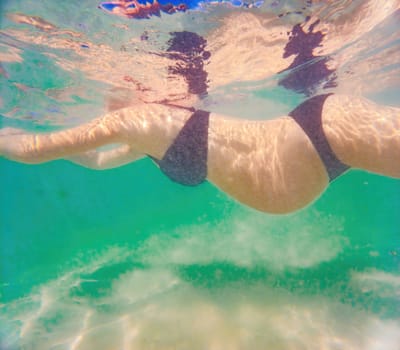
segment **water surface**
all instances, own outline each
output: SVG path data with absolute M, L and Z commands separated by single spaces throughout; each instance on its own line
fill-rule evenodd
M 396 350 L 400 341 L 400 237 L 398 213 L 400 208 L 400 181 L 354 169 L 336 180 L 319 199 L 302 211 L 282 216 L 264 214 L 242 206 L 208 183 L 192 188 L 170 182 L 147 158 L 120 168 L 99 172 L 79 167 L 62 160 L 35 166 L 0 159 L 1 182 L 0 213 L 0 347 L 6 349 L 375 349 Z M 2 2 L 0 42 L 1 125 L 38 131 L 58 129 L 79 124 L 104 113 L 107 99 L 118 88 L 126 88 L 124 76 L 133 74 L 131 63 L 137 60 L 147 69 L 141 77 L 144 81 L 160 68 L 146 65 L 145 52 L 164 49 L 170 30 L 195 30 L 204 35 L 217 28 L 220 19 L 242 9 L 213 8 L 209 11 L 184 13 L 137 21 L 111 16 L 100 11 L 95 1 L 13 1 Z M 372 26 L 359 37 L 334 50 L 332 54 L 344 63 L 337 69 L 339 83 L 328 91 L 358 92 L 380 103 L 398 106 L 399 80 L 399 29 L 395 18 L 390 16 Z M 265 79 L 227 84 L 214 89 L 202 103 L 210 109 L 237 116 L 257 119 L 274 118 L 289 111 L 307 96 L 277 85 L 280 74 Z M 303 21 L 306 16 L 322 9 L 325 20 L 350 17 L 355 6 L 348 1 L 309 5 L 309 1 L 266 1 L 259 12 L 278 17 L 285 25 Z M 148 33 L 149 39 L 141 40 L 142 33 Z

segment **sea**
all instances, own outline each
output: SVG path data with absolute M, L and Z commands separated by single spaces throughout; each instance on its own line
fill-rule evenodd
M 151 159 L 145 157 L 128 165 L 101 171 L 88 169 L 61 159 L 33 166 L 0 158 L 0 350 L 104 350 L 163 349 L 220 350 L 400 350 L 400 180 L 353 168 L 337 179 L 313 202 L 304 209 L 282 216 L 259 212 L 240 203 L 207 181 L 195 187 L 181 185 L 172 181 L 157 168 Z M 206 35 L 220 26 L 223 19 L 241 12 L 274 17 L 286 26 L 299 23 L 314 15 L 337 26 L 352 19 L 363 24 L 346 32 L 346 40 L 338 41 L 329 54 L 338 60 L 337 83 L 328 87 L 330 92 L 361 94 L 378 103 L 400 108 L 400 18 L 397 1 L 266 1 L 258 8 L 206 3 L 202 9 L 139 19 L 116 16 L 98 8 L 98 0 L 43 1 L 1 0 L 0 9 L 0 126 L 18 128 L 33 132 L 47 132 L 80 125 L 104 113 L 108 95 L 125 84 L 135 58 L 162 49 L 169 32 L 188 30 Z M 271 119 L 284 115 L 308 97 L 303 93 L 290 91 L 277 83 L 285 72 L 263 79 L 232 83 L 209 92 L 203 107 L 239 118 Z M 155 71 L 151 64 L 142 59 L 140 71 L 145 75 Z M 366 16 L 359 16 L 361 6 L 367 6 Z M 366 18 L 377 20 L 371 24 L 364 24 Z

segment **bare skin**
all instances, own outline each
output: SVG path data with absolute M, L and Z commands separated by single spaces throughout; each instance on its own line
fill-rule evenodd
M 297 123 L 289 115 L 271 120 L 254 121 L 243 119 L 237 119 L 211 112 L 208 137 L 207 179 L 235 199 L 258 210 L 271 213 L 288 213 L 306 206 L 321 194 L 329 183 L 328 173 L 317 151 L 308 137 Z M 161 159 L 191 115 L 191 111 L 182 107 L 196 106 L 197 95 L 188 93 L 183 77 L 178 75 L 162 81 L 166 87 L 154 80 L 156 89 L 162 86 L 163 95 L 130 77 L 125 79 L 132 90 L 125 89 L 127 93 L 122 100 L 110 100 L 108 113 L 85 124 L 74 128 L 48 134 L 31 134 L 15 129 L 1 129 L 0 134 L 0 156 L 16 161 L 33 164 L 59 159 L 66 159 L 83 166 L 99 170 L 121 166 L 147 155 L 157 159 Z M 331 95 L 325 101 L 322 112 L 322 127 L 328 142 L 338 159 L 348 166 L 365 170 L 400 179 L 400 109 L 378 105 L 363 98 L 345 95 Z M 284 57 L 286 30 L 269 30 L 268 23 L 263 27 L 261 21 L 252 15 L 244 15 L 245 21 L 240 17 L 228 18 L 226 25 L 208 39 L 207 50 L 211 51 L 211 58 L 204 67 L 208 74 L 208 84 L 210 89 L 236 81 L 262 79 L 287 67 L 294 60 L 294 56 Z M 318 46 L 319 50 L 332 51 L 335 47 L 335 36 Z M 102 150 L 98 148 L 112 144 L 119 144 L 111 150 Z M 160 62 L 161 66 L 171 66 L 175 62 Z M 227 57 L 236 57 L 231 63 Z M 279 36 L 270 36 L 277 31 Z M 266 46 L 258 43 L 266 41 Z M 239 55 L 231 55 L 236 50 Z M 161 61 L 169 61 L 164 56 Z M 130 100 L 129 94 L 136 96 Z
M 210 117 L 208 155 L 208 180 L 237 200 L 259 210 L 272 213 L 287 213 L 306 206 L 323 192 L 329 182 L 326 170 L 318 154 L 308 137 L 291 117 L 284 116 L 275 120 L 259 121 L 239 120 L 212 113 Z M 135 160 L 146 154 L 160 160 L 192 113 L 188 110 L 159 104 L 144 104 L 111 112 L 85 125 L 59 132 L 44 134 L 19 133 L 15 130 L 3 130 L 3 135 L 0 139 L 0 153 L 7 158 L 26 163 L 39 163 L 64 158 L 90 168 L 103 169 L 119 166 Z M 400 109 L 380 106 L 364 99 L 356 99 L 345 96 L 333 95 L 326 100 L 322 115 L 323 128 L 329 143 L 339 159 L 347 165 L 388 176 L 400 178 Z M 99 147 L 114 143 L 123 144 L 118 148 L 107 151 L 95 151 Z

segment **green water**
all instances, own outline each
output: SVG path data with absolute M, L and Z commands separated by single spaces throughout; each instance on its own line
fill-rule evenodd
M 234 326 L 249 333 L 249 348 L 276 345 L 278 349 L 288 349 L 291 341 L 279 335 L 270 336 L 274 328 L 255 318 L 255 311 L 264 309 L 263 316 L 269 315 L 271 324 L 279 323 L 289 304 L 300 314 L 299 308 L 306 308 L 312 319 L 319 310 L 329 309 L 319 322 L 319 333 L 336 334 L 336 338 L 368 345 L 367 337 L 355 337 L 363 328 L 363 320 L 372 317 L 380 322 L 398 322 L 399 309 L 398 276 L 400 248 L 398 218 L 400 191 L 399 181 L 354 170 L 338 179 L 315 203 L 300 212 L 283 216 L 266 215 L 241 206 L 207 183 L 193 189 L 175 184 L 165 178 L 147 158 L 122 168 L 99 172 L 89 170 L 61 161 L 35 166 L 29 166 L 1 160 L 2 187 L 1 206 L 1 303 L 7 317 L 3 322 L 3 336 L 13 334 L 16 338 L 21 324 L 34 323 L 42 332 L 24 334 L 21 344 L 31 344 L 33 348 L 55 348 L 59 340 L 80 332 L 69 329 L 81 321 L 81 312 L 72 310 L 83 305 L 97 314 L 92 328 L 88 327 L 82 349 L 100 348 L 108 349 L 115 345 L 117 336 L 110 320 L 120 318 L 122 309 L 132 316 L 144 312 L 156 302 L 169 321 L 148 316 L 146 325 L 152 330 L 140 348 L 155 348 L 157 343 L 180 348 L 202 346 L 210 336 L 207 332 L 198 334 L 195 326 L 173 333 L 165 331 L 170 323 L 185 324 L 199 315 L 197 303 L 219 308 L 221 320 L 216 320 L 216 330 L 231 319 L 230 313 L 246 304 L 257 304 L 250 317 L 254 323 L 242 325 L 237 321 Z M 347 336 L 336 329 L 338 318 L 354 329 Z M 107 345 L 99 346 L 93 339 L 107 331 Z M 393 335 L 384 338 L 388 345 L 397 337 Z M 257 336 L 259 326 L 264 329 L 262 339 Z M 34 314 L 34 322 L 25 319 Z M 45 301 L 49 290 L 52 297 Z M 225 333 L 219 330 L 218 337 Z
M 260 213 L 239 204 L 208 183 L 195 187 L 184 187 L 170 181 L 147 158 L 120 168 L 104 171 L 93 171 L 62 161 L 32 166 L 0 159 L 0 350 L 33 349 L 99 350 L 122 349 L 280 350 L 301 349 L 398 350 L 400 342 L 400 220 L 400 181 L 353 169 L 338 179 L 311 206 L 289 215 L 277 216 Z M 102 82 L 94 81 L 78 70 L 64 71 L 47 54 L 60 58 L 75 57 L 71 51 L 24 45 L 21 54 L 23 62 L 8 62 L 3 65 L 10 77 L 0 74 L 2 126 L 21 127 L 30 130 L 46 130 L 80 124 L 104 112 L 104 99 L 111 87 Z M 9 12 L 23 12 L 44 17 L 60 26 L 84 32 L 92 42 L 114 45 L 117 53 L 120 44 L 147 28 L 153 29 L 165 23 L 166 30 L 179 27 L 173 16 L 146 22 L 128 22 L 129 30 L 122 31 L 114 17 L 94 15 L 94 4 L 80 1 L 66 3 L 27 1 L 8 1 Z M 249 90 L 242 83 L 247 105 L 240 99 L 234 103 L 230 94 L 223 100 L 226 91 L 219 92 L 214 98 L 223 101 L 213 109 L 233 115 L 250 106 L 248 113 L 253 116 L 266 109 L 269 117 L 283 115 L 296 106 L 304 97 L 269 85 L 253 91 L 249 82 Z M 376 99 L 384 103 L 398 105 L 395 87 L 383 87 Z M 4 18 L 4 26 L 26 30 L 25 24 L 18 26 Z M 2 37 L 3 47 L 14 47 L 7 37 Z

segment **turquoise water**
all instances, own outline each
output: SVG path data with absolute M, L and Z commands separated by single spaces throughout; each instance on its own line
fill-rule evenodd
M 208 182 L 194 188 L 181 186 L 170 181 L 147 158 L 120 168 L 104 171 L 88 170 L 62 160 L 40 165 L 26 165 L 0 159 L 1 188 L 0 207 L 0 349 L 363 349 L 397 350 L 400 343 L 400 237 L 398 212 L 400 208 L 400 181 L 354 169 L 338 179 L 310 206 L 293 214 L 278 216 L 260 213 L 237 203 Z M 111 82 L 96 84 L 79 71 L 63 70 L 35 46 L 25 46 L 19 43 L 25 64 L 14 62 L 3 63 L 9 76 L 1 75 L 2 101 L 2 124 L 36 130 L 59 128 L 77 124 L 94 116 L 101 108 L 102 88 Z M 289 102 L 280 89 L 265 87 L 248 97 L 263 99 L 265 104 L 273 105 L 276 113 L 291 109 L 301 97 L 293 95 Z M 40 8 L 53 5 L 45 3 L 28 11 L 16 1 L 15 8 L 56 22 L 61 27 L 68 27 L 59 12 Z M 395 104 L 397 95 L 393 93 L 400 85 L 394 85 L 375 92 L 375 99 Z M 9 50 L 14 39 L 2 36 L 1 44 Z M 58 98 L 48 92 L 56 90 L 65 94 Z M 14 82 L 27 86 L 28 90 L 19 88 Z M 138 26 L 152 26 L 154 22 L 149 22 Z M 39 72 L 35 67 L 47 67 Z
M 237 204 L 209 184 L 190 189 L 168 182 L 147 159 L 119 169 L 101 172 L 91 171 L 60 161 L 38 166 L 28 166 L 2 160 L 2 242 L 2 338 L 9 344 L 23 344 L 29 348 L 71 348 L 79 333 L 85 335 L 80 348 L 108 349 L 121 341 L 119 332 L 137 327 L 142 331 L 136 341 L 144 348 L 153 348 L 165 342 L 165 348 L 182 347 L 206 348 L 214 337 L 224 344 L 237 332 L 246 332 L 249 339 L 242 344 L 243 348 L 263 348 L 267 346 L 306 348 L 311 341 L 330 346 L 364 348 L 370 339 L 359 335 L 371 328 L 377 332 L 372 339 L 392 350 L 398 345 L 399 252 L 398 211 L 400 191 L 398 181 L 354 170 L 334 183 L 318 201 L 303 211 L 283 217 L 261 214 Z M 106 337 L 110 347 L 95 343 L 100 335 Z M 206 327 L 216 333 L 211 337 Z M 90 320 L 83 325 L 85 315 Z

